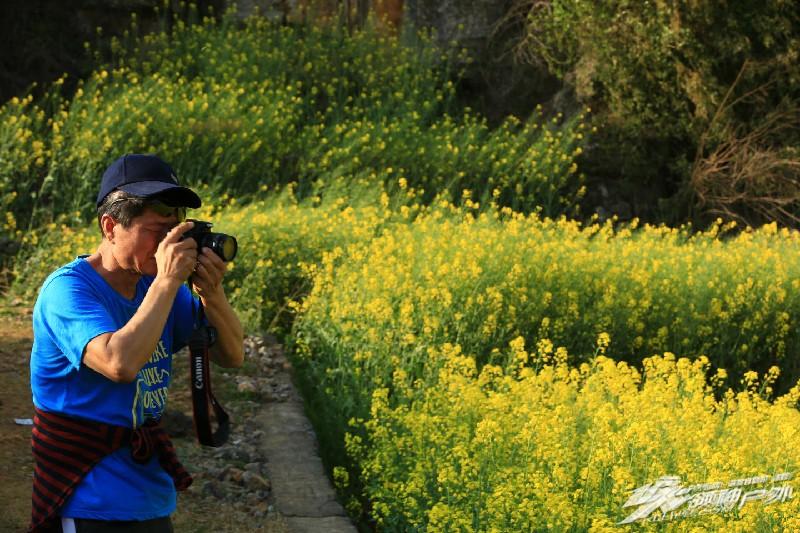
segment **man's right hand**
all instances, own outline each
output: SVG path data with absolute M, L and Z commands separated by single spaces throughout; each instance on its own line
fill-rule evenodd
M 187 221 L 177 225 L 170 230 L 159 244 L 155 254 L 157 266 L 157 277 L 161 277 L 181 283 L 185 282 L 195 269 L 198 254 L 196 241 L 192 238 L 182 239 L 183 234 L 193 227 L 194 223 Z

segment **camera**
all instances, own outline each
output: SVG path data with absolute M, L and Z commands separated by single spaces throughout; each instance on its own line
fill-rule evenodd
M 192 219 L 187 219 L 186 222 L 193 222 L 194 226 L 183 234 L 183 239 L 192 238 L 197 242 L 198 250 L 207 247 L 214 251 L 223 261 L 229 261 L 233 260 L 237 253 L 238 247 L 237 240 L 232 236 L 222 233 L 216 233 L 211 231 L 213 223 Z

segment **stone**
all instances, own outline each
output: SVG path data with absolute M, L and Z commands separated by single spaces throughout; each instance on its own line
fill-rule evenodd
M 232 482 L 236 484 L 241 484 L 243 481 L 244 472 L 237 468 L 230 468 L 227 475 L 227 480 Z
M 261 393 L 256 401 L 251 397 L 220 398 L 231 418 L 231 433 L 227 443 L 217 448 L 201 446 L 196 443 L 187 443 L 180 451 L 181 458 L 196 478 L 190 490 L 199 497 L 226 503 L 224 512 L 234 524 L 249 520 L 255 530 L 278 518 L 282 525 L 287 518 L 296 518 L 297 530 L 289 526 L 275 531 L 321 531 L 333 533 L 337 531 L 357 532 L 341 506 L 323 468 L 312 427 L 304 413 L 302 399 L 292 385 L 290 373 L 282 367 L 286 357 L 279 351 L 268 362 L 277 372 L 269 379 L 258 369 L 248 371 L 249 375 L 232 374 L 228 377 L 233 383 L 246 381 L 285 397 L 285 402 L 265 402 Z M 255 342 L 248 342 L 252 348 L 260 345 Z
M 244 486 L 249 490 L 269 490 L 271 486 L 269 480 L 265 479 L 261 476 L 251 472 L 247 471 L 243 473 L 241 480 Z
M 256 474 L 261 474 L 261 463 L 256 462 L 252 462 L 245 465 L 245 471 L 250 472 Z
M 213 497 L 217 499 L 224 499 L 225 493 L 221 486 L 218 482 L 212 481 L 208 481 L 203 484 L 202 493 L 205 496 L 209 496 Z
M 254 379 L 244 378 L 238 383 L 237 388 L 238 392 L 243 393 L 255 393 L 257 389 Z
M 171 438 L 177 438 L 186 437 L 192 435 L 194 431 L 193 426 L 193 421 L 191 417 L 178 410 L 167 408 L 162 415 L 161 422 L 164 429 Z

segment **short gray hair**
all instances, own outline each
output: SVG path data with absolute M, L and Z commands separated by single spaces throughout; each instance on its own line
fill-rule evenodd
M 102 233 L 103 231 L 101 222 L 103 215 L 109 215 L 125 228 L 130 227 L 134 218 L 142 215 L 147 205 L 146 199 L 121 190 L 115 190 L 107 195 L 97 210 L 97 216 L 98 224 Z

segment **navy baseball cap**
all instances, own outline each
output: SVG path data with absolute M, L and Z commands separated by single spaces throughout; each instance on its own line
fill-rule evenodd
M 100 189 L 97 199 L 98 208 L 108 194 L 118 189 L 142 198 L 149 198 L 157 196 L 161 200 L 171 206 L 180 207 L 198 208 L 202 204 L 199 196 L 189 188 L 180 186 L 174 170 L 165 162 L 155 155 L 145 154 L 126 154 L 115 161 L 108 167 L 103 175 Z

